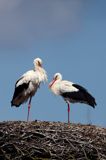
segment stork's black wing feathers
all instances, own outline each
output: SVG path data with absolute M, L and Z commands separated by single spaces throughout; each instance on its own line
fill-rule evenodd
M 16 86 L 16 85 L 19 81 L 19 80 L 23 79 L 21 78 L 16 82 L 15 87 L 15 90 L 13 96 L 13 98 L 11 102 L 11 105 L 13 105 L 13 103 L 14 99 L 18 96 L 25 90 L 28 88 L 30 81 L 28 83 L 24 83 L 18 86 Z
M 17 83 L 22 79 L 24 78 L 22 77 L 18 79 L 15 84 L 15 89 L 17 84 Z
M 88 92 L 85 88 L 77 84 L 72 84 L 72 86 L 73 86 L 81 91 L 86 92 Z
M 93 107 L 95 107 L 96 104 L 95 99 L 85 88 L 77 84 L 73 84 L 74 87 L 78 89 L 78 91 L 68 92 L 67 92 L 60 94 L 66 99 L 67 99 L 71 102 L 75 102 L 86 103 Z
M 29 81 L 28 83 L 22 83 L 24 84 L 17 86 L 19 87 L 16 87 L 14 92 L 13 99 L 16 97 L 26 89 L 27 89 L 29 85 Z

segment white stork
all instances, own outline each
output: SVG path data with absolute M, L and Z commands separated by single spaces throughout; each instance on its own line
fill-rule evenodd
M 29 119 L 29 115 L 31 104 L 31 100 L 34 95 L 39 87 L 41 82 L 47 81 L 47 76 L 46 72 L 42 67 L 42 60 L 40 58 L 36 58 L 33 63 L 34 63 L 34 69 L 29 71 L 28 71 L 21 76 L 17 81 L 15 85 L 15 89 L 11 103 L 11 106 L 15 106 L 18 107 L 29 99 L 28 108 L 27 122 Z
M 70 123 L 70 102 L 73 103 L 79 102 L 80 103 L 84 103 L 89 105 L 93 107 L 94 108 L 95 108 L 96 102 L 95 103 L 95 98 L 83 87 L 77 84 L 75 84 L 72 82 L 64 80 L 62 80 L 62 75 L 60 73 L 56 73 L 54 76 L 53 80 L 49 83 L 49 87 L 51 90 L 55 95 L 59 95 L 63 97 L 63 98 L 66 102 L 68 106 L 68 123 Z

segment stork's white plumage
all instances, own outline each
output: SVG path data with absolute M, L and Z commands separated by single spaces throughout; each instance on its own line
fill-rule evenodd
M 60 73 L 56 73 L 54 76 L 52 81 L 50 82 L 49 87 L 54 94 L 62 96 L 64 100 L 65 100 L 68 105 L 68 124 L 70 121 L 70 103 L 77 103 L 75 102 L 83 103 L 87 104 L 93 107 L 94 108 L 95 108 L 96 102 L 95 103 L 95 98 L 83 87 L 77 84 L 75 84 L 72 82 L 64 80 L 62 80 L 62 75 Z
M 28 108 L 27 122 L 29 119 L 29 115 L 31 104 L 31 100 L 34 95 L 39 87 L 41 82 L 47 81 L 47 76 L 46 72 L 42 67 L 42 60 L 40 58 L 36 58 L 34 61 L 34 70 L 26 71 L 28 72 L 24 73 L 16 83 L 15 85 L 15 89 L 11 103 L 11 106 L 15 106 L 18 107 L 29 99 Z

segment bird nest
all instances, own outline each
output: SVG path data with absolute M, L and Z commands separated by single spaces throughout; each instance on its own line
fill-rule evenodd
M 17 121 L 19 122 L 4 122 L 0 123 L 0 160 L 48 160 L 52 159 L 63 160 L 105 160 L 106 158 L 106 129 L 90 125 L 73 124 L 69 124 L 57 122 L 44 122 L 38 121 L 28 122 L 21 122 Z

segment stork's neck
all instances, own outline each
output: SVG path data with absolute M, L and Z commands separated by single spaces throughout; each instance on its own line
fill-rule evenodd
M 42 67 L 38 65 L 35 65 L 34 68 L 35 70 L 39 70 L 43 68 Z
M 38 72 L 39 80 L 40 82 L 45 81 L 47 81 L 47 76 L 46 72 L 43 68 L 39 66 L 39 68 L 37 65 L 36 70 L 37 74 Z

